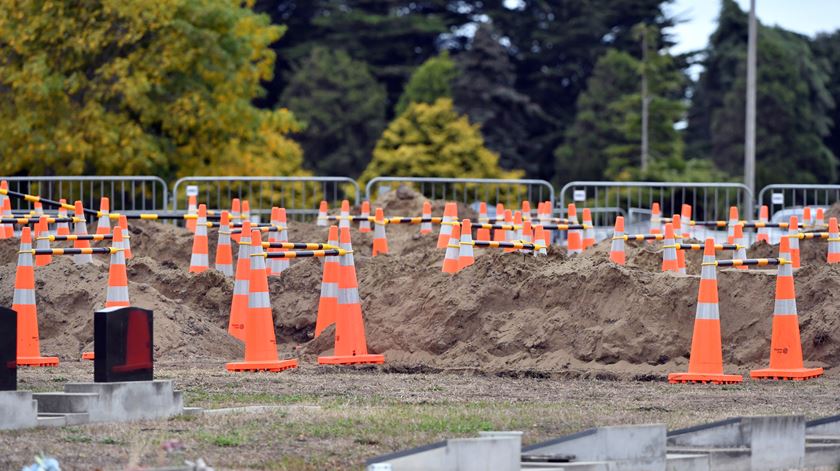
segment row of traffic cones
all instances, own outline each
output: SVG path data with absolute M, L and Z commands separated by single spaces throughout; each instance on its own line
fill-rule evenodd
M 723 374 L 720 320 L 716 271 L 715 246 L 713 239 L 709 238 L 705 243 L 704 254 L 688 371 L 684 373 L 672 373 L 668 377 L 670 383 L 712 383 L 716 384 L 741 383 L 742 375 Z M 771 339 L 769 368 L 750 371 L 750 376 L 755 379 L 790 380 L 805 380 L 823 375 L 823 368 L 805 368 L 803 362 L 790 249 L 790 240 L 783 238 L 780 244 L 779 258 L 775 261 L 778 265 Z M 768 260 L 754 260 L 759 264 Z M 745 260 L 735 260 L 734 264 Z

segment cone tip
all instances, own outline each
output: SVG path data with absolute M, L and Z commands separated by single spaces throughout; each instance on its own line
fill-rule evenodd
M 521 206 L 523 212 L 529 212 L 531 211 L 531 207 L 530 202 L 529 200 L 523 200 Z
M 769 209 L 767 205 L 762 205 L 760 208 L 759 218 L 763 219 L 767 219 L 769 216 Z
M 329 227 L 328 236 L 328 242 L 331 241 L 338 241 L 339 239 L 338 228 L 336 225 L 332 225 Z
M 115 243 L 119 242 L 123 242 L 123 232 L 121 227 L 117 226 L 115 226 L 113 230 L 113 241 L 111 241 Z
M 207 214 L 207 210 L 206 205 L 202 203 L 198 207 L 198 217 L 206 218 Z M 122 215 L 121 218 L 123 217 Z
M 362 212 L 366 212 L 369 213 L 370 209 L 370 205 L 369 201 L 366 200 L 362 202 L 362 204 L 361 208 Z
M 625 221 L 623 216 L 617 216 L 616 219 L 614 230 L 614 232 L 618 233 L 619 232 L 623 233 L 625 229 Z
M 349 201 L 345 199 L 346 200 L 342 200 L 341 205 L 341 211 L 346 212 L 350 211 L 349 210 Z
M 251 222 L 247 219 L 243 221 L 241 228 L 242 234 L 246 236 L 251 233 Z
M 339 240 L 341 244 L 347 244 L 351 243 L 351 240 L 350 231 L 349 227 L 341 227 L 339 230 Z
M 790 217 L 789 224 L 789 230 L 798 230 L 799 227 L 798 222 L 798 217 L 794 215 Z
M 591 212 L 589 208 L 583 208 L 582 213 L 582 217 L 583 221 L 591 221 Z
M 729 215 L 729 219 L 731 220 L 735 220 L 739 219 L 738 210 L 739 209 L 735 206 L 730 206 Z
M 380 221 L 384 220 L 384 211 L 381 207 L 377 207 L 375 211 L 375 218 Z
M 715 241 L 713 237 L 709 237 L 705 239 L 704 248 L 704 256 L 709 256 L 714 257 L 716 256 L 715 249 Z
M 479 213 L 481 213 L 486 214 L 487 210 L 487 206 L 485 201 L 484 203 L 483 201 L 479 203 Z
M 568 216 L 571 217 L 576 217 L 577 215 L 576 205 L 573 203 L 569 203 L 568 206 Z
M 328 204 L 327 201 L 323 200 L 320 201 L 319 210 L 321 212 L 326 212 L 328 208 Z
M 789 254 L 790 252 L 790 242 L 788 237 L 782 237 L 780 241 L 779 250 L 780 257 L 783 258 L 781 254 Z
M 654 214 L 659 214 L 661 211 L 659 202 L 653 202 L 651 208 L 651 212 Z
M 516 211 L 513 215 L 513 220 L 514 224 L 519 225 L 523 224 L 522 223 L 522 214 L 520 211 Z
M 251 244 L 255 246 L 260 247 L 262 242 L 262 234 L 260 230 L 258 229 L 252 229 L 251 232 Z
M 463 229 L 462 233 L 466 234 L 471 233 L 471 221 L 468 219 L 463 219 L 461 225 Z
M 270 221 L 275 221 L 279 219 L 280 212 L 280 208 L 275 206 L 273 206 L 271 210 L 270 217 Z
M 21 243 L 24 244 L 32 244 L 31 230 L 29 226 L 24 226 L 21 230 Z
M 836 217 L 831 217 L 829 220 L 829 232 L 834 233 L 840 232 L 839 230 L 838 232 L 838 221 Z
M 221 213 L 220 221 L 220 225 L 226 226 L 229 225 L 230 219 L 229 213 L 227 210 L 223 210 Z
M 109 205 L 110 207 L 109 198 L 107 197 L 101 197 L 100 204 L 100 210 L 103 211 L 109 211 Z
M 665 238 L 668 239 L 674 239 L 674 227 L 673 223 L 666 223 L 665 226 Z

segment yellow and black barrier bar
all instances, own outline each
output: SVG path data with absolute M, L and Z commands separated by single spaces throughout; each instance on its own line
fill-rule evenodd
M 274 226 L 274 224 L 270 223 L 251 223 L 251 227 L 253 228 L 270 227 Z M 234 222 L 236 223 L 231 223 L 232 228 L 240 228 L 242 227 L 244 223 Z
M 113 240 L 113 234 L 88 234 L 80 235 L 74 234 L 72 235 L 58 235 L 40 236 L 35 239 L 38 240 L 61 241 L 69 241 L 86 240 L 90 241 Z M 128 237 L 125 234 L 124 237 Z
M 742 259 L 722 260 L 718 260 L 714 262 L 709 262 L 701 264 L 704 266 L 731 267 L 746 266 L 772 266 L 788 264 L 792 262 L 783 258 L 763 258 L 759 259 Z
M 785 222 L 772 223 L 770 222 L 747 222 L 743 221 L 739 223 L 742 227 L 747 228 L 782 228 L 784 229 L 789 228 L 789 223 Z
M 665 234 L 627 234 L 629 235 L 615 236 L 611 239 L 614 240 L 637 241 L 654 240 L 665 240 Z M 675 234 L 674 239 L 683 239 L 682 235 Z
M 592 229 L 593 227 L 592 225 L 584 224 L 549 224 L 547 225 L 542 225 L 543 229 L 548 230 L 556 230 L 560 231 L 575 230 Z M 536 228 L 536 225 L 532 226 Z
M 340 247 L 334 245 L 321 243 L 307 243 L 285 242 L 262 242 L 261 246 L 264 248 L 278 248 L 285 249 L 308 250 L 322 250 L 339 249 Z
M 123 250 L 122 248 L 112 247 L 95 247 L 91 248 L 62 248 L 40 249 L 34 249 L 22 251 L 18 253 L 26 253 L 34 255 L 77 255 L 100 254 L 113 254 Z
M 663 248 L 674 248 L 678 250 L 690 250 L 697 251 L 704 250 L 705 244 L 681 244 L 677 243 L 672 245 L 664 245 Z M 715 244 L 714 246 L 715 250 L 737 250 L 742 248 L 746 249 L 747 247 L 743 245 L 733 244 Z
M 262 233 L 273 232 L 279 232 L 288 229 L 283 226 L 265 226 L 261 227 L 252 228 L 252 230 L 258 230 Z M 239 228 L 240 229 L 234 229 L 229 232 L 229 234 L 241 234 L 243 229 Z M 208 227 L 215 227 L 210 225 L 214 223 L 208 223 Z M 220 226 L 217 223 L 215 226 L 216 227 Z
M 27 225 L 38 223 L 41 217 L 33 217 L 31 218 L 0 218 L 0 224 L 4 224 Z M 83 221 L 81 218 L 70 217 L 64 218 L 55 218 L 45 217 L 46 221 L 51 224 L 58 223 L 75 223 Z
M 443 218 L 441 217 L 397 217 L 385 218 L 387 224 L 419 224 L 423 223 L 442 224 Z M 375 218 L 371 218 L 371 222 L 375 222 Z
M 781 236 L 783 237 L 801 239 L 799 240 L 806 239 L 826 239 L 826 240 L 830 239 L 830 233 L 826 232 L 812 232 L 810 233 L 806 233 L 788 234 Z
M 505 241 L 472 241 L 470 242 L 461 242 L 460 245 L 471 245 L 476 247 L 495 248 L 509 248 L 533 250 L 547 249 L 547 246 L 539 244 L 521 242 Z M 457 248 L 459 246 L 452 246 L 453 248 Z
M 69 204 L 57 201 L 40 197 L 41 196 L 27 194 L 5 189 L 0 189 L 0 194 L 34 203 L 36 202 L 73 211 L 76 206 Z M 93 215 L 98 213 L 96 211 L 85 209 L 85 213 Z
M 375 217 L 367 216 L 368 217 L 360 216 L 353 216 L 347 215 L 349 216 L 333 215 L 329 215 L 325 216 L 320 216 L 316 219 L 323 220 L 334 221 L 338 220 L 359 221 L 373 221 Z
M 345 249 L 338 249 L 316 250 L 305 250 L 281 252 L 266 252 L 254 254 L 250 256 L 261 256 L 267 258 L 279 258 L 283 259 L 304 258 L 316 257 L 337 256 L 341 256 L 353 253 L 353 251 L 343 250 Z

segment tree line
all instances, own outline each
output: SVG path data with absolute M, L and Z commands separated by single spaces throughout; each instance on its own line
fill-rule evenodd
M 580 179 L 738 180 L 743 166 L 744 101 L 747 16 L 733 0 L 722 0 L 718 24 L 706 50 L 675 56 L 668 52 L 674 40 L 666 32 L 674 23 L 661 0 L 255 0 L 243 3 L 226 0 L 45 1 L 37 0 L 0 0 L 5 7 L 0 19 L 0 154 L 1 174 L 155 174 L 170 178 L 193 174 L 303 175 L 346 175 L 366 181 L 379 174 L 406 175 L 543 178 L 558 184 Z M 757 185 L 781 182 L 823 183 L 836 181 L 840 148 L 837 101 L 840 97 L 840 32 L 809 38 L 776 27 L 758 26 Z M 696 81 L 688 71 L 698 65 L 703 69 Z

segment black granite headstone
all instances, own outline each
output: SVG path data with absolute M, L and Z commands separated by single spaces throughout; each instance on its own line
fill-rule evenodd
M 17 315 L 16 311 L 4 307 L 0 307 L 0 391 L 12 391 L 16 390 L 16 382 L 17 340 Z
M 114 307 L 97 311 L 94 316 L 94 382 L 150 381 L 153 379 L 153 314 L 151 310 L 134 307 Z

